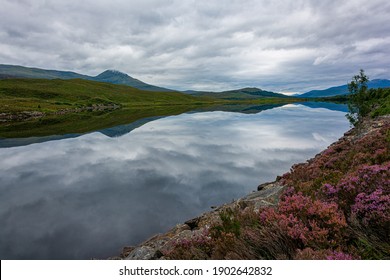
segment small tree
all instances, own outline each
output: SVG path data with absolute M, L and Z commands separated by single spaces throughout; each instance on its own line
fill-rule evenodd
M 368 114 L 369 108 L 365 102 L 368 87 L 367 85 L 369 78 L 365 73 L 363 69 L 361 69 L 358 75 L 355 75 L 350 83 L 348 83 L 348 89 L 351 95 L 350 97 L 350 101 L 348 105 L 350 111 L 347 115 L 347 117 L 351 123 L 354 127 L 362 118 Z
M 348 83 L 348 89 L 351 94 L 356 94 L 354 95 L 360 94 L 364 94 L 367 90 L 367 82 L 369 81 L 369 77 L 365 75 L 365 73 L 363 69 L 360 69 L 360 71 L 358 75 L 355 75 L 350 83 Z

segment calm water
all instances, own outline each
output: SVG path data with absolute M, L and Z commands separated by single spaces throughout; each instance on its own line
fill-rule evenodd
M 0 148 L 0 259 L 75 259 L 102 258 L 119 254 L 123 246 L 134 245 L 157 233 L 165 231 L 176 224 L 208 210 L 212 206 L 233 200 L 256 189 L 258 184 L 272 180 L 277 176 L 287 172 L 293 163 L 301 162 L 313 156 L 341 136 L 349 127 L 344 112 L 300 105 L 288 105 L 252 114 L 219 111 L 185 114 L 152 120 L 139 127 L 130 129 L 124 133 L 113 133 L 118 137 L 109 137 L 109 133 L 96 132 L 72 138 L 68 138 L 21 146 L 20 141 L 15 143 L 16 147 Z M 7 146 L 12 146 L 8 139 Z

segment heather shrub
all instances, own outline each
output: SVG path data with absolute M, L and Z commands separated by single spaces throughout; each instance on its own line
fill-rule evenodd
M 364 207 L 367 211 L 380 211 L 381 213 L 378 217 L 382 215 L 383 216 L 388 209 L 388 206 L 386 209 L 386 197 L 390 191 L 390 162 L 382 165 L 363 165 L 355 172 L 351 174 L 347 174 L 337 185 L 324 184 L 322 190 L 328 200 L 336 202 L 346 215 L 350 216 L 352 204 L 359 203 L 354 208 L 354 213 L 364 213 L 358 210 L 359 207 L 363 211 Z M 375 193 L 381 197 L 379 197 L 370 194 Z M 374 205 L 380 206 L 380 209 Z
M 390 220 L 390 195 L 385 195 L 382 188 L 378 188 L 378 189 L 371 193 L 372 194 L 361 193 L 356 196 L 355 203 L 352 207 L 352 215 L 356 216 L 362 220 L 363 224 L 368 225 L 373 222 L 380 224 L 383 223 L 388 223 Z
M 356 196 L 355 200 L 355 204 L 351 206 L 352 212 L 351 219 L 355 219 L 362 223 L 365 226 L 375 230 L 375 235 L 379 237 L 380 239 L 389 241 L 390 231 L 390 194 L 385 194 L 382 188 L 379 188 L 370 194 L 360 193 Z
M 326 183 L 336 185 L 346 174 L 350 174 L 361 168 L 362 165 L 382 165 L 390 160 L 389 147 L 387 139 L 390 128 L 388 124 L 383 126 L 380 130 L 375 131 L 355 140 L 354 142 L 346 141 L 341 141 L 334 144 L 321 154 L 304 164 L 299 164 L 293 165 L 289 173 L 283 175 L 281 181 L 284 185 L 293 186 L 296 190 L 310 196 L 315 191 L 321 188 Z
M 188 238 L 184 238 L 173 241 L 172 248 L 168 251 L 163 252 L 164 256 L 169 259 L 197 259 L 201 260 L 202 259 L 206 259 L 210 258 L 211 252 L 213 245 L 213 241 L 211 238 L 208 230 L 204 230 L 197 233 Z
M 318 248 L 327 248 L 335 246 L 343 239 L 345 229 L 347 224 L 344 215 L 338 208 L 337 204 L 333 202 L 325 202 L 305 196 L 301 193 L 296 193 L 289 195 L 284 195 L 281 200 L 277 209 L 268 208 L 263 210 L 259 216 L 264 225 L 269 225 L 276 222 L 286 233 L 286 235 L 297 242 L 299 248 L 309 247 Z
M 302 250 L 298 249 L 294 258 L 294 259 L 299 260 L 325 260 L 330 250 L 315 250 L 311 248 L 306 248 Z
M 255 259 L 256 257 L 251 250 L 248 249 L 246 244 L 242 238 L 240 238 L 233 233 L 227 232 L 221 232 L 218 237 L 213 237 L 213 247 L 211 255 L 211 259 Z
M 328 250 L 315 250 L 311 248 L 306 248 L 302 250 L 297 250 L 297 255 L 296 253 L 295 259 L 300 260 L 347 260 L 360 259 L 360 258 L 352 256 L 352 255 L 345 253 L 341 251 L 326 249 Z
M 265 225 L 260 221 L 259 211 L 249 207 L 243 210 L 238 208 L 221 213 L 221 223 L 214 225 L 211 230 L 213 246 L 211 257 L 213 259 L 289 259 L 293 257 L 296 249 L 296 242 L 286 234 L 286 232 L 276 223 L 269 223 Z M 267 208 L 270 212 L 274 208 Z M 237 223 L 240 225 L 238 233 Z
M 326 257 L 327 260 L 352 260 L 354 259 L 352 255 L 339 251 L 331 251 Z

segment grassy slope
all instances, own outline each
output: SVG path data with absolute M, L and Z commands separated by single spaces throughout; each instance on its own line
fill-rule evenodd
M 152 105 L 156 106 L 170 104 L 170 105 L 209 102 L 213 101 L 208 98 L 198 98 L 179 93 L 171 92 L 149 92 L 140 90 L 126 86 L 77 79 L 69 80 L 52 80 L 30 79 L 11 79 L 7 80 L 0 80 L 0 95 L 1 101 L 0 108 L 0 112 L 15 112 L 29 110 L 52 112 L 60 109 L 81 107 L 96 104 L 117 104 L 123 107 L 128 107 Z
M 170 92 L 174 92 L 174 90 L 167 89 L 147 84 L 139 80 L 133 78 L 124 73 L 119 72 L 114 70 L 107 70 L 97 76 L 92 76 L 84 75 L 73 72 L 68 71 L 48 70 L 43 69 L 12 65 L 6 65 L 0 64 L 0 79 L 19 78 L 47 79 L 82 79 L 86 80 L 103 82 L 115 84 L 131 86 L 142 90 L 155 91 Z
M 365 101 L 368 105 L 369 109 L 368 110 L 370 116 L 373 117 L 383 115 L 390 114 L 390 88 L 387 88 L 383 89 L 370 89 L 368 92 L 368 97 L 366 97 Z
M 247 93 L 237 92 L 217 92 L 215 93 L 204 93 L 194 94 L 194 96 L 205 97 L 212 97 L 221 99 L 232 100 L 242 100 L 246 99 L 250 100 L 254 100 L 259 98 L 259 96 L 252 95 Z
M 13 65 L 8 65 L 0 64 L 0 78 L 24 78 L 47 79 L 72 79 L 79 78 L 88 79 L 89 76 L 79 74 L 74 72 L 66 71 L 49 70 Z
M 244 88 L 242 89 L 235 90 L 220 92 L 198 92 L 193 94 L 194 96 L 205 97 L 209 97 L 221 99 L 232 100 L 253 100 L 261 98 L 293 98 L 282 94 L 266 91 L 256 88 Z
M 0 137 L 18 137 L 41 136 L 55 134 L 80 133 L 131 122 L 145 117 L 177 114 L 194 109 L 198 106 L 210 104 L 214 104 L 215 100 L 207 98 L 198 98 L 175 92 L 148 92 L 125 86 L 77 79 L 71 80 L 10 79 L 0 81 L 0 113 L 17 114 L 23 111 L 39 111 L 45 113 L 44 117 L 37 119 L 0 123 Z M 53 114 L 62 109 L 75 109 L 90 106 L 94 104 L 102 104 L 106 105 L 115 104 L 122 106 L 122 110 L 91 112 L 85 111 L 60 115 Z

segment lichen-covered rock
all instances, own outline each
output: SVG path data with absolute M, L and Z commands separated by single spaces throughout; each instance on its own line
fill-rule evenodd
M 134 249 L 125 259 L 128 260 L 149 260 L 154 258 L 156 254 L 157 250 L 151 247 L 147 246 L 142 246 Z

